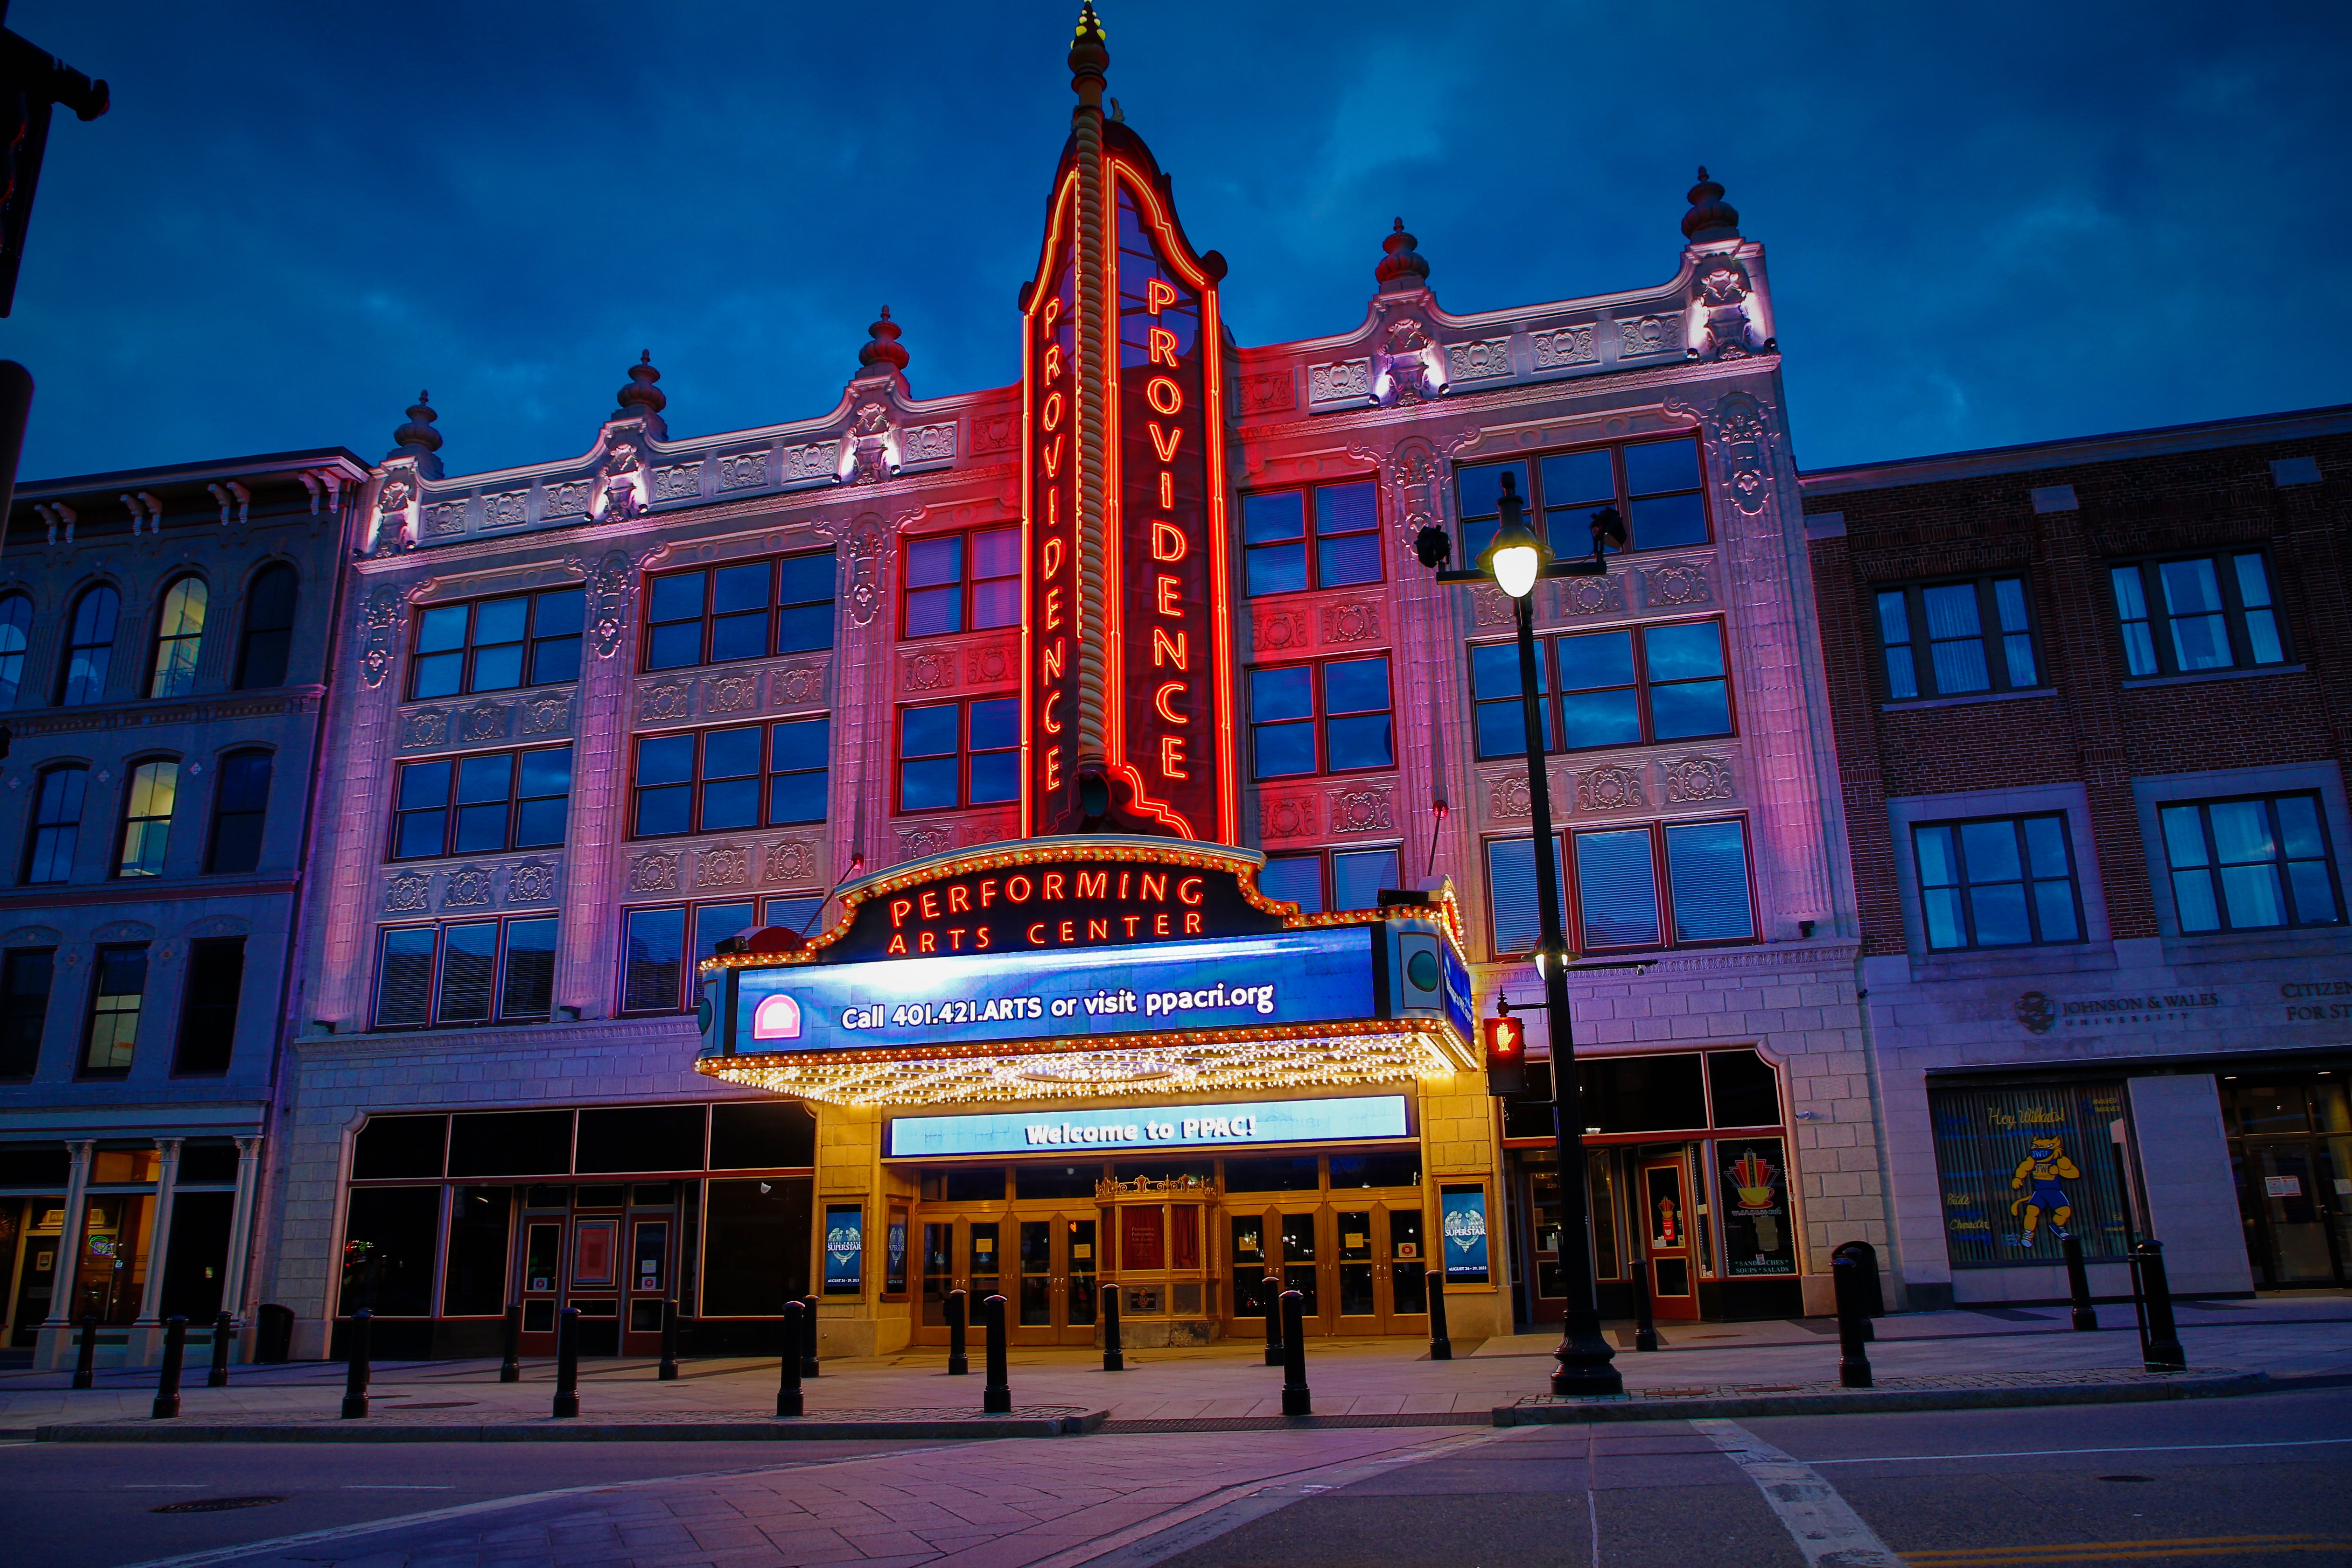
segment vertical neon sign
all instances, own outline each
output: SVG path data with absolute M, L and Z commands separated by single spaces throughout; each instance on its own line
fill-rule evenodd
M 1083 626 L 1078 576 L 1077 450 L 1080 441 L 1076 374 L 1075 213 L 1076 177 L 1073 171 L 1063 179 L 1055 199 L 1043 265 L 1024 310 L 1024 832 L 1030 836 L 1067 830 L 1080 820 L 1077 771 L 1078 638 L 1101 630 Z

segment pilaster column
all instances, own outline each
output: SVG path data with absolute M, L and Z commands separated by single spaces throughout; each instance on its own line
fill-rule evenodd
M 71 1164 L 59 1240 L 58 1264 L 52 1279 L 51 1308 L 46 1326 L 62 1326 L 71 1321 L 68 1315 L 77 1282 L 93 1140 L 67 1140 Z
M 220 1309 L 230 1312 L 240 1325 L 246 1321 L 244 1294 L 247 1271 L 252 1246 L 251 1228 L 255 1212 L 257 1185 L 259 1152 L 264 1140 L 259 1136 L 241 1136 L 236 1140 L 239 1154 Z
M 177 1170 L 184 1141 L 178 1138 L 160 1138 L 156 1141 L 160 1156 L 155 1206 L 150 1227 L 144 1283 L 137 1321 L 142 1325 L 158 1322 L 160 1300 L 168 1253 L 170 1226 L 174 1203 Z
M 614 979 L 619 889 L 626 886 L 626 794 L 631 694 L 635 657 L 635 597 L 639 573 L 661 552 L 614 548 L 593 560 L 575 559 L 586 589 L 588 648 L 575 698 L 573 787 L 561 910 L 563 936 L 559 945 L 554 995 L 557 1005 L 578 1009 L 581 1017 L 605 1017 L 615 1012 Z

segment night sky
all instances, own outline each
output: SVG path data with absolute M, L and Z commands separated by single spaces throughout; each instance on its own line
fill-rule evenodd
M 653 350 L 677 437 L 815 416 L 833 407 L 879 304 L 902 322 L 919 396 L 1003 384 L 1018 375 L 1015 290 L 1034 265 L 1046 184 L 1067 127 L 1066 47 L 1076 0 L 883 6 L 706 3 L 235 4 L 15 0 L 7 25 L 113 88 L 109 116 L 55 127 L 14 316 L 0 323 L 0 353 L 27 363 L 39 384 L 21 472 L 29 479 L 340 444 L 377 458 L 418 387 L 432 389 L 453 475 L 583 451 L 642 347 Z M 2348 398 L 2341 315 L 2352 121 L 2343 5 L 1742 5 L 1105 1 L 1112 92 L 1170 173 L 1190 236 L 1229 258 L 1225 316 L 1244 344 L 1343 332 L 1361 321 L 1383 233 L 1402 214 L 1446 309 L 1478 311 L 1654 284 L 1673 274 L 1693 166 L 1706 163 L 1768 253 L 1801 467 L 1810 468 L 2319 405 Z

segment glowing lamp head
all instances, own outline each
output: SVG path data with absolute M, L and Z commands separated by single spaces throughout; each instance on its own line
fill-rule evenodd
M 1515 599 L 1524 599 L 1530 592 L 1550 553 L 1540 539 L 1526 526 L 1523 499 L 1517 494 L 1515 471 L 1507 468 L 1502 474 L 1498 509 L 1501 514 L 1498 529 L 1484 557 L 1486 567 L 1507 595 Z

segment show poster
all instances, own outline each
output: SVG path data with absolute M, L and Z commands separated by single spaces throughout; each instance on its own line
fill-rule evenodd
M 863 1290 L 863 1208 L 856 1205 L 827 1205 L 824 1220 L 824 1295 L 857 1295 Z
M 1930 1090 L 1931 1119 L 1949 1257 L 1954 1267 L 1994 1267 L 2022 1262 L 2058 1263 L 2067 1237 L 2079 1238 L 2087 1259 L 2121 1259 L 2129 1253 L 2129 1223 L 2115 1145 L 2126 1115 L 2120 1084 L 2108 1082 L 2020 1088 L 1936 1089 Z
M 1732 1277 L 1773 1277 L 1796 1275 L 1795 1237 L 1789 1206 L 1783 1141 L 1776 1138 L 1718 1142 L 1727 1269 Z
M 1489 1281 L 1490 1272 L 1486 1191 L 1482 1184 L 1446 1185 L 1440 1191 L 1445 1278 L 1448 1284 L 1484 1284 Z

